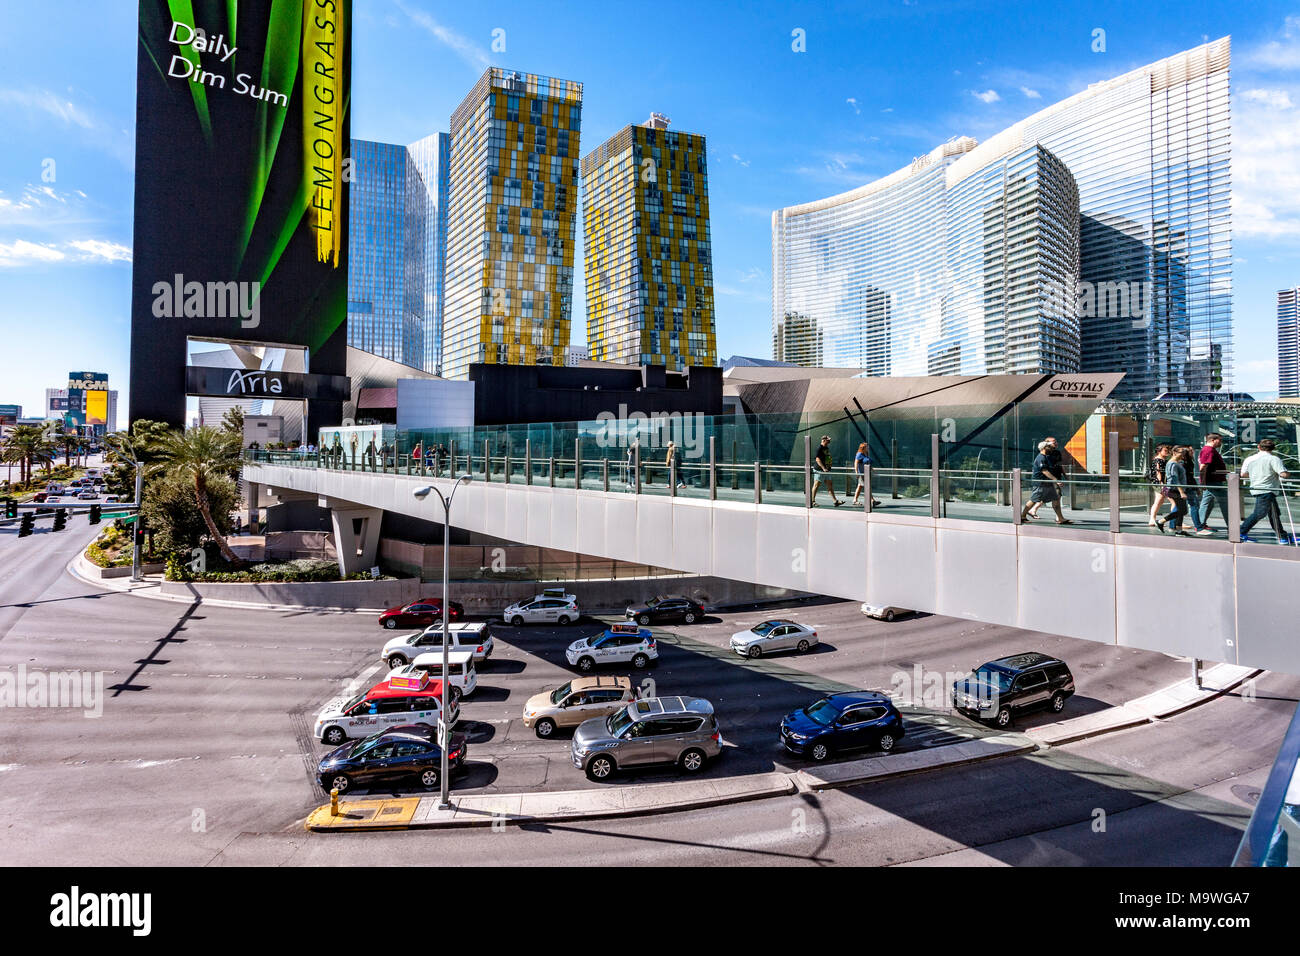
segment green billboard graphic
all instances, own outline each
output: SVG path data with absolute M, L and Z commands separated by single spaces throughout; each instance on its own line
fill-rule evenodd
M 346 372 L 347 188 L 344 173 L 349 137 L 351 3 L 346 0 L 140 0 L 138 66 L 135 225 L 132 333 L 131 418 L 146 417 L 181 423 L 184 414 L 187 337 L 307 348 L 310 373 L 341 375 Z M 322 424 L 339 412 L 328 402 L 308 414 Z

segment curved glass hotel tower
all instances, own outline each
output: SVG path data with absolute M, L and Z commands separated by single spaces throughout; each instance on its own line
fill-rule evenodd
M 1070 371 L 1127 373 L 1115 397 L 1147 399 L 1165 390 L 1212 390 L 1231 384 L 1231 269 L 1229 76 L 1230 39 L 1224 38 L 1101 83 L 1029 117 L 981 144 L 957 137 L 891 175 L 849 192 L 773 212 L 773 334 L 775 358 L 800 364 L 858 368 L 877 375 L 967 374 Z

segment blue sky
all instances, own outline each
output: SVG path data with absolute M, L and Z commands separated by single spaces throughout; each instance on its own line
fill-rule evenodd
M 1226 34 L 1233 35 L 1235 386 L 1263 393 L 1276 389 L 1275 292 L 1300 283 L 1300 2 L 986 3 L 931 0 L 802 4 L 704 2 L 448 3 L 431 0 L 355 0 L 353 135 L 404 144 L 447 126 L 450 112 L 489 63 L 584 82 L 583 153 L 626 124 L 663 111 L 678 128 L 708 136 L 719 352 L 765 355 L 770 351 L 770 210 L 849 189 L 899 168 L 954 135 L 986 136 L 1092 83 Z M 106 371 L 124 393 L 128 374 L 136 5 L 130 0 L 3 0 L 0 75 L 0 403 L 21 403 L 27 414 L 41 414 L 44 387 L 62 384 L 69 369 Z M 575 277 L 574 342 L 585 338 L 581 269 Z M 1090 49 L 1097 28 L 1105 30 L 1105 53 Z M 792 50 L 794 30 L 804 30 L 806 51 Z

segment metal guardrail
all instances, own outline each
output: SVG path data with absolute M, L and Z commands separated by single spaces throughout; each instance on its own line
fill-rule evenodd
M 1020 468 L 1004 470 L 945 467 L 934 435 L 929 468 L 867 467 L 864 474 L 842 467 L 824 471 L 816 466 L 810 441 L 804 441 L 804 461 L 796 463 L 750 462 L 719 462 L 711 439 L 707 461 L 642 457 L 639 445 L 629 457 L 607 455 L 584 458 L 576 441 L 572 457 L 535 457 L 530 442 L 525 442 L 524 455 L 492 454 L 489 441 L 471 452 L 458 449 L 453 441 L 446 454 L 380 454 L 366 450 L 351 454 L 245 451 L 247 460 L 294 467 L 317 468 L 365 473 L 441 477 L 464 473 L 487 483 L 533 484 L 623 493 L 744 501 L 791 507 L 826 507 L 857 498 L 857 504 L 870 510 L 1019 524 L 1026 518 L 1051 521 L 1059 503 L 1063 522 L 1115 532 L 1147 532 L 1157 490 L 1145 475 L 1072 473 L 1051 483 Z M 1215 489 L 1217 504 L 1229 506 L 1217 519 L 1226 523 L 1227 540 L 1240 541 L 1242 491 L 1238 474 L 1229 471 L 1227 485 Z M 1284 498 L 1300 494 L 1300 481 L 1284 482 Z M 1291 527 L 1289 500 L 1283 517 L 1284 529 Z M 1188 515 L 1183 530 L 1190 532 L 1196 523 Z M 1285 543 L 1296 544 L 1292 526 Z M 1113 449 L 1118 436 L 1109 435 Z
M 1233 861 L 1233 866 L 1260 867 L 1285 867 L 1300 866 L 1300 708 L 1298 708 L 1284 737 L 1276 759 L 1258 799 Z

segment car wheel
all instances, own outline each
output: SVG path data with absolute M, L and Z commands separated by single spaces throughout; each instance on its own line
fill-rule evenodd
M 826 743 L 818 741 L 814 743 L 808 752 L 810 757 L 815 761 L 820 762 L 825 760 L 830 754 L 829 748 Z
M 697 615 L 692 611 L 687 611 L 683 619 L 686 624 L 693 624 L 697 619 Z
M 1006 727 L 1010 725 L 1011 721 L 1011 711 L 1009 707 L 1003 706 L 998 711 L 994 719 L 994 723 L 999 727 Z
M 648 664 L 648 659 L 646 655 L 642 654 L 637 654 L 632 659 L 631 663 L 634 669 L 640 670 L 645 668 Z
M 1052 696 L 1050 704 L 1051 709 L 1054 713 L 1058 713 L 1062 711 L 1065 705 L 1066 697 L 1063 693 L 1057 692 Z
M 328 745 L 336 746 L 342 743 L 346 739 L 346 735 L 340 727 L 334 726 L 327 729 L 322 736 L 322 742 Z
M 337 774 L 330 779 L 330 790 L 337 789 L 340 794 L 344 794 L 350 789 L 351 785 L 350 777 L 345 774 Z
M 389 665 L 390 669 L 394 669 L 405 666 L 408 662 L 406 658 L 398 653 L 389 658 Z
M 760 657 L 761 653 L 761 648 L 755 645 L 748 648 L 747 655 L 752 659 L 756 659 Z
M 699 749 L 693 748 L 686 751 L 681 755 L 679 763 L 682 770 L 688 773 L 697 773 L 703 768 L 706 760 L 705 754 Z
M 570 618 L 564 615 L 558 616 L 557 623 L 561 626 L 567 626 L 570 622 Z
M 807 652 L 809 650 L 810 646 L 809 642 L 805 639 L 799 641 L 797 645 L 797 651 L 802 654 Z
M 439 771 L 433 768 L 428 768 L 420 773 L 420 781 L 425 790 L 432 790 L 438 788 L 440 780 Z
M 881 735 L 877 742 L 878 749 L 883 753 L 890 753 L 894 748 L 896 742 L 894 737 L 891 733 L 886 733 Z
M 637 623 L 642 626 L 648 626 L 651 622 L 650 618 L 648 614 L 641 614 L 637 619 Z
M 515 615 L 511 620 L 512 626 L 517 627 L 521 627 L 524 623 L 524 619 L 519 615 Z
M 451 690 L 451 696 L 453 703 L 459 702 L 464 693 L 461 687 L 453 686 Z
M 544 718 L 536 722 L 534 729 L 536 736 L 543 739 L 549 738 L 554 735 L 556 728 L 554 721 L 548 718 Z
M 387 629 L 396 629 L 397 625 L 397 621 L 393 618 L 388 618 L 384 623 L 384 627 Z
M 895 613 L 892 609 L 888 609 L 882 614 L 882 619 L 886 622 L 893 622 L 895 618 Z
M 590 671 L 594 666 L 594 661 L 591 657 L 585 656 L 578 660 L 577 665 L 580 671 Z
M 607 779 L 613 774 L 615 767 L 613 759 L 605 755 L 598 755 L 590 760 L 586 767 L 586 774 L 592 781 L 602 781 Z

